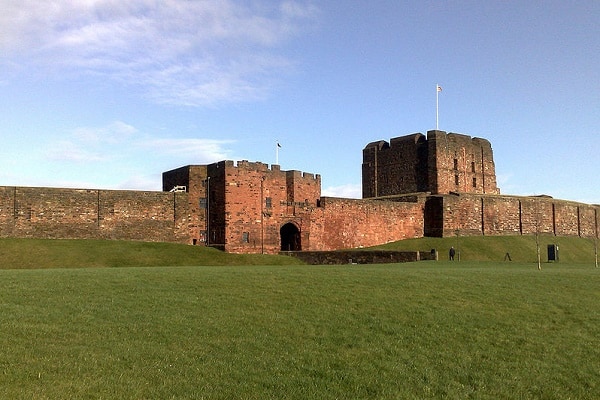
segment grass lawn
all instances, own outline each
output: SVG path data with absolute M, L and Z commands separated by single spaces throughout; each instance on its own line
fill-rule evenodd
M 539 272 L 535 263 L 422 262 L 409 264 L 334 266 L 230 266 L 0 270 L 0 399 L 320 399 L 473 398 L 600 399 L 600 270 L 591 265 L 548 264 Z
M 213 248 L 172 243 L 158 243 L 110 240 L 36 239 L 0 238 L 0 269 L 74 268 L 79 267 L 115 267 L 176 266 L 203 265 L 279 265 L 302 264 L 299 260 L 292 257 L 273 255 L 249 254 L 235 254 L 225 253 Z

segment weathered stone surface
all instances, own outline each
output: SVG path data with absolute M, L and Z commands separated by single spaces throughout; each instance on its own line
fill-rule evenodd
M 500 194 L 496 183 L 495 168 L 492 149 L 489 141 L 460 134 L 440 131 L 429 131 L 426 137 L 420 133 L 391 139 L 389 143 L 384 140 L 370 143 L 363 150 L 362 178 L 363 184 L 363 198 L 370 198 L 419 192 L 429 192 L 433 194 L 448 194 L 452 192 L 487 194 Z
M 102 238 L 132 240 L 176 242 L 187 242 L 189 236 L 188 229 L 189 211 L 187 207 L 187 193 L 176 193 L 133 191 L 15 187 L 0 187 L 0 233 L 1 237 L 50 238 Z
M 381 264 L 386 263 L 398 263 L 420 261 L 420 252 L 416 251 L 395 251 L 373 250 L 354 250 L 352 251 L 313 251 L 291 252 L 282 252 L 281 254 L 292 256 L 300 259 L 308 264 L 317 265 L 372 264 L 377 263 Z M 429 252 L 424 257 L 430 257 Z

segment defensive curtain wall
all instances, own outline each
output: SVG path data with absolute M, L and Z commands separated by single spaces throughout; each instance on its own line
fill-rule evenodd
M 368 143 L 363 152 L 363 199 L 347 199 L 321 196 L 321 179 L 319 175 L 294 171 L 282 171 L 279 166 L 245 161 L 223 161 L 211 164 L 186 166 L 163 173 L 163 191 L 139 191 L 13 187 L 0 187 L 0 237 L 55 238 L 92 238 L 174 242 L 212 246 L 235 253 L 274 253 L 284 250 L 322 251 L 366 247 L 409 238 L 479 235 L 529 235 L 538 233 L 562 236 L 598 237 L 599 206 L 550 198 L 501 195 L 496 182 L 491 144 L 486 140 L 431 130 L 427 135 L 416 134 L 390 140 Z
M 460 193 L 431 196 L 426 199 L 424 220 L 425 236 L 435 237 L 493 235 L 530 235 L 538 233 L 559 236 L 576 236 L 593 239 L 598 233 L 598 221 L 599 206 L 569 201 L 554 199 L 547 196 L 533 197 L 498 195 L 487 195 Z
M 45 238 L 90 238 L 175 242 L 187 242 L 189 237 L 188 224 L 189 217 L 187 193 L 168 193 L 148 191 L 133 191 L 49 188 L 31 187 L 0 187 L 0 237 Z

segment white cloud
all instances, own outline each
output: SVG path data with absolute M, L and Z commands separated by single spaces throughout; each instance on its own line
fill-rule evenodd
M 137 128 L 122 121 L 115 121 L 103 126 L 95 127 L 78 127 L 73 129 L 63 138 L 57 140 L 44 150 L 45 158 L 50 161 L 82 164 L 101 163 L 110 163 L 110 165 L 119 165 L 123 168 L 134 160 L 139 164 L 170 163 L 175 162 L 179 163 L 202 164 L 210 163 L 231 158 L 231 151 L 226 147 L 235 141 L 225 139 L 185 138 L 151 138 L 139 132 Z
M 210 163 L 226 159 L 230 156 L 230 152 L 224 146 L 234 142 L 229 140 L 201 139 L 203 138 L 193 139 L 155 139 L 142 143 L 141 146 L 153 149 L 158 152 L 172 156 L 176 156 L 180 159 L 194 159 L 196 164 L 203 164 Z
M 89 162 L 96 162 L 105 161 L 107 158 L 101 154 L 91 149 L 86 148 L 76 141 L 63 140 L 56 143 L 46 151 L 46 159 L 54 161 L 65 161 L 78 163 Z
M 123 181 L 119 183 L 115 186 L 116 189 L 131 190 L 141 190 L 162 191 L 162 175 L 159 173 L 152 175 L 141 175 L 143 174 L 134 175 Z
M 322 190 L 322 195 L 326 197 L 354 198 L 358 199 L 362 198 L 362 186 L 359 184 L 345 184 L 347 185 L 335 186 L 330 186 Z
M 99 74 L 124 84 L 142 87 L 148 96 L 161 103 L 203 106 L 265 97 L 274 81 L 293 65 L 293 61 L 278 55 L 278 48 L 290 38 L 301 33 L 317 14 L 316 8 L 305 0 L 285 1 L 274 4 L 270 1 L 215 0 L 201 1 L 177 0 L 67 0 L 55 1 L 21 0 L 3 0 L 0 22 L 0 61 L 5 65 L 20 65 L 37 66 L 42 71 L 56 69 L 61 72 Z
M 59 140 L 46 149 L 46 158 L 53 161 L 63 161 L 79 163 L 100 162 L 111 160 L 125 148 L 130 146 L 124 146 L 123 144 L 130 141 L 132 136 L 138 132 L 136 128 L 128 124 L 121 121 L 115 121 L 105 126 L 99 127 L 79 127 L 72 130 L 65 139 Z
M 122 142 L 139 131 L 136 128 L 121 121 L 115 121 L 103 127 L 80 127 L 73 130 L 73 137 L 83 142 L 92 143 L 115 143 Z

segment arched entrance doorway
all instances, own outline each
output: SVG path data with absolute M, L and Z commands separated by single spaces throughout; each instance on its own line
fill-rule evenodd
M 285 224 L 280 228 L 281 246 L 281 251 L 301 251 L 301 237 L 300 232 L 297 226 L 290 222 Z

